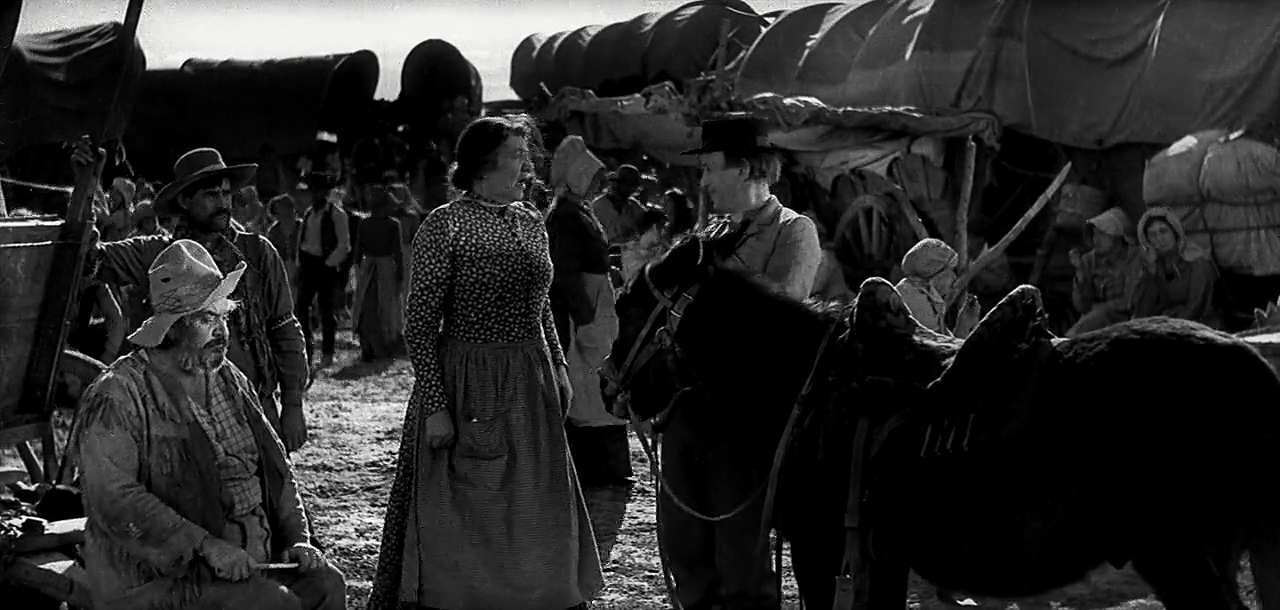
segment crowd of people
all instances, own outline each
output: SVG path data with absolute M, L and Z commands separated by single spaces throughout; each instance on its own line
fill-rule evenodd
M 343 608 L 343 575 L 320 551 L 295 482 L 289 455 L 306 444 L 305 395 L 316 371 L 334 365 L 339 312 L 346 309 L 366 362 L 408 355 L 414 372 L 369 608 L 583 608 L 602 590 L 623 508 L 633 484 L 627 422 L 605 408 L 599 373 L 620 331 L 615 300 L 644 267 L 685 235 L 730 240 L 722 263 L 798 300 L 813 295 L 828 256 L 814 219 L 784 206 L 770 191 L 782 172 L 779 151 L 764 144 L 764 123 L 744 116 L 705 121 L 696 155 L 701 176 L 701 210 L 678 188 L 647 202 L 651 178 L 627 163 L 611 169 L 579 136 L 567 136 L 548 155 L 534 120 L 517 116 L 477 118 L 458 137 L 446 202 L 429 210 L 415 201 L 395 167 L 383 169 L 381 183 L 356 182 L 329 153 L 310 161 L 295 184 L 260 202 L 254 165 L 227 165 L 216 149 L 194 149 L 175 161 L 173 179 L 162 186 L 118 177 L 99 193 L 86 306 L 97 309 L 112 328 L 101 355 L 110 366 L 83 398 L 76 442 L 87 521 L 84 559 L 98 608 L 218 607 Z M 657 500 L 664 521 L 658 533 L 683 608 L 777 608 L 780 594 L 768 553 L 757 545 L 764 499 L 748 502 L 726 519 L 710 521 L 672 498 L 742 498 L 767 477 L 722 428 L 698 413 L 722 412 L 708 395 L 685 394 L 661 437 L 662 474 L 670 492 Z M 1154 208 L 1133 227 L 1118 209 L 1089 220 L 1091 250 L 1076 257 L 1075 304 L 1084 314 L 1072 334 L 1138 316 L 1168 315 L 1212 323 L 1213 264 L 1187 242 L 1174 215 Z M 898 289 L 916 320 L 935 332 L 965 338 L 982 317 L 978 301 L 967 295 L 949 317 L 960 256 L 942 240 L 924 239 L 905 254 Z M 82 140 L 72 156 L 78 182 L 100 183 L 103 152 Z

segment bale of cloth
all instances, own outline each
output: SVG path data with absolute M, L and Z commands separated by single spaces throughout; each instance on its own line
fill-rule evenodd
M 1209 252 L 1221 270 L 1242 275 L 1263 276 L 1280 274 L 1280 150 L 1272 143 L 1253 138 L 1245 131 L 1208 130 L 1184 137 L 1148 161 L 1143 178 L 1144 200 L 1148 207 L 1166 207 L 1178 215 L 1189 240 Z

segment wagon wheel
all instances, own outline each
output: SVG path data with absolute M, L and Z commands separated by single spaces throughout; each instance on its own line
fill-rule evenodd
M 47 450 L 53 450 L 57 456 L 59 467 L 57 473 L 53 473 L 53 482 L 60 484 L 66 483 L 74 478 L 76 465 L 69 455 L 70 444 L 81 422 L 78 416 L 78 406 L 81 398 L 90 385 L 107 367 L 104 363 L 76 351 L 64 350 L 58 371 L 57 391 L 52 417 L 54 446 Z
M 857 261 L 857 269 L 846 269 L 846 276 L 855 278 L 857 283 L 869 277 L 878 276 L 889 278 L 898 262 L 893 256 L 894 231 L 884 198 L 871 195 L 861 195 L 853 200 L 843 214 L 836 228 L 835 235 L 839 250 L 843 253 L 846 263 Z
M 32 480 L 37 482 L 64 483 L 72 478 L 75 465 L 68 460 L 67 451 L 77 423 L 76 408 L 83 393 L 97 376 L 106 369 L 104 364 L 77 351 L 68 349 L 63 351 L 55 382 L 54 403 L 47 428 L 41 434 L 42 455 L 46 458 L 43 462 L 28 440 L 16 442 L 15 447 Z M 57 471 L 46 473 L 42 464 L 58 464 Z

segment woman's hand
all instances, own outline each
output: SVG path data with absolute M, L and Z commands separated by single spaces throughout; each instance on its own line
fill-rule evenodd
M 573 396 L 573 391 L 569 376 L 568 367 L 564 364 L 559 364 L 556 368 L 556 372 L 557 384 L 563 412 L 563 417 L 567 419 Z
M 450 413 L 446 408 L 429 415 L 425 423 L 426 444 L 431 450 L 448 448 L 454 440 L 454 423 Z

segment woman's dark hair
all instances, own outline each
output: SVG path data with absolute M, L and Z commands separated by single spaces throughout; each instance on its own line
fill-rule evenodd
M 463 191 L 470 191 L 476 181 L 482 179 L 496 164 L 496 156 L 503 143 L 513 135 L 528 137 L 527 129 L 518 122 L 499 117 L 483 117 L 472 122 L 464 129 L 459 137 L 455 151 L 456 164 L 451 177 L 451 184 L 456 188 Z
M 669 216 L 666 232 L 669 237 L 678 236 L 694 229 L 697 220 L 695 211 L 683 191 L 677 188 L 672 188 L 665 192 L 664 197 L 672 202 L 671 208 L 668 212 Z

